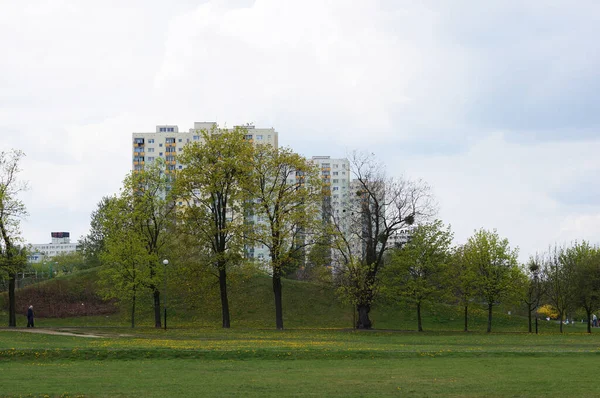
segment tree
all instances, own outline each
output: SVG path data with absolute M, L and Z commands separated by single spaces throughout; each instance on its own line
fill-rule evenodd
M 147 242 L 141 229 L 136 224 L 136 218 L 131 216 L 135 213 L 133 203 L 125 196 L 120 198 L 111 198 L 104 209 L 102 249 L 98 261 L 102 262 L 103 266 L 100 272 L 100 280 L 104 287 L 102 290 L 105 298 L 110 299 L 114 298 L 131 303 L 131 327 L 135 328 L 135 317 L 138 292 L 145 284 L 149 286 L 153 283 L 151 273 L 154 268 L 150 266 L 156 264 L 160 260 L 156 253 L 149 253 L 147 249 Z
M 351 169 L 355 179 L 351 182 L 349 196 L 345 200 L 345 209 L 339 214 L 332 214 L 333 224 L 337 231 L 333 245 L 336 250 L 336 259 L 338 271 L 344 272 L 343 268 L 352 266 L 356 260 L 364 263 L 362 269 L 367 270 L 365 278 L 355 282 L 361 283 L 357 291 L 357 308 L 358 314 L 357 329 L 369 329 L 372 325 L 369 314 L 379 282 L 378 274 L 384 265 L 385 253 L 391 246 L 390 241 L 399 231 L 416 222 L 420 223 L 426 220 L 435 213 L 436 209 L 429 186 L 420 180 L 412 181 L 405 178 L 388 178 L 382 165 L 375 160 L 374 156 L 354 152 L 350 160 Z
M 382 271 L 384 288 L 388 296 L 403 298 L 416 306 L 417 314 L 417 325 L 419 333 L 423 331 L 421 313 L 422 304 L 437 295 L 441 294 L 445 270 L 450 256 L 450 249 L 453 237 L 449 227 L 445 229 L 441 221 L 437 220 L 429 224 L 422 225 L 415 229 L 410 240 L 403 248 L 393 250 L 391 260 Z
M 23 202 L 18 198 L 19 194 L 27 189 L 27 183 L 19 180 L 20 162 L 25 155 L 21 150 L 0 151 L 0 232 L 1 236 L 0 245 L 0 268 L 9 280 L 8 296 L 9 300 L 9 327 L 16 327 L 15 289 L 17 272 L 26 265 L 26 251 L 20 243 L 20 220 L 28 214 Z
M 322 183 L 316 167 L 306 159 L 287 148 L 276 149 L 269 145 L 257 145 L 254 150 L 251 176 L 247 187 L 249 211 L 248 217 L 256 217 L 256 222 L 252 221 L 253 231 L 248 235 L 254 243 L 264 245 L 269 249 L 275 304 L 277 329 L 283 329 L 282 290 L 281 278 L 284 269 L 297 260 L 299 253 L 303 252 L 304 248 L 311 244 L 314 233 L 319 227 L 320 212 L 322 200 Z
M 524 274 L 526 277 L 523 281 L 522 288 L 524 293 L 522 300 L 527 307 L 528 317 L 528 329 L 529 333 L 532 333 L 532 314 L 537 311 L 538 308 L 545 293 L 545 285 L 546 277 L 542 263 L 543 259 L 538 255 L 530 258 L 530 259 L 524 270 Z M 536 316 L 536 334 L 537 332 L 537 314 Z
M 172 189 L 173 181 L 172 175 L 163 160 L 159 158 L 140 171 L 132 171 L 126 178 L 117 200 L 119 205 L 111 206 L 104 221 L 103 230 L 113 232 L 110 225 L 122 225 L 125 231 L 118 231 L 131 239 L 132 244 L 136 242 L 144 248 L 145 252 L 143 268 L 147 270 L 147 278 L 140 279 L 140 286 L 150 290 L 152 294 L 156 329 L 161 327 L 160 283 L 164 277 L 160 260 L 170 254 L 169 246 L 172 242 L 176 223 L 176 195 Z M 118 259 L 123 248 L 117 245 L 107 245 L 105 249 L 109 255 Z M 111 236 L 106 235 L 104 239 L 119 240 L 119 235 Z M 107 260 L 106 254 L 103 259 Z
M 446 270 L 446 277 L 447 293 L 458 301 L 458 304 L 462 306 L 464 310 L 464 331 L 468 333 L 468 322 L 469 304 L 473 301 L 477 294 L 477 271 L 473 263 L 466 260 L 464 246 L 458 246 L 452 251 L 448 266 Z
M 74 271 L 88 268 L 87 262 L 80 251 L 74 251 L 76 252 L 65 253 L 59 254 L 52 257 L 52 261 L 56 264 L 60 272 L 66 273 L 70 273 Z
M 249 178 L 252 159 L 252 144 L 245 139 L 245 129 L 237 127 L 232 131 L 223 130 L 213 127 L 213 131 L 202 131 L 203 142 L 187 145 L 178 159 L 185 168 L 178 174 L 177 185 L 180 196 L 187 204 L 181 212 L 182 220 L 181 226 L 184 233 L 191 237 L 207 254 L 205 258 L 218 272 L 222 313 L 222 327 L 230 328 L 230 315 L 227 288 L 227 273 L 229 265 L 242 259 L 244 230 L 244 193 L 243 186 L 248 184 L 245 180 Z
M 509 297 L 514 291 L 514 282 L 518 279 L 520 271 L 517 264 L 517 260 L 518 250 L 512 250 L 507 239 L 501 239 L 495 230 L 491 232 L 481 229 L 470 238 L 465 246 L 465 260 L 470 263 L 477 271 L 477 278 L 478 294 L 486 302 L 488 309 L 488 319 L 487 332 L 490 333 L 492 328 L 492 312 L 493 306 L 498 304 L 504 299 Z
M 569 259 L 565 254 L 565 249 L 556 245 L 545 254 L 544 269 L 547 276 L 546 289 L 548 299 L 554 308 L 558 311 L 560 328 L 562 334 L 564 316 L 568 310 L 574 306 L 574 290 L 576 287 L 574 262 Z
M 591 324 L 592 312 L 600 308 L 600 248 L 592 246 L 586 241 L 582 241 L 581 243 L 575 242 L 573 246 L 566 249 L 563 255 L 565 262 L 569 262 L 574 269 L 574 304 L 583 307 L 586 312 L 587 318 L 587 327 L 588 333 L 591 333 Z
M 80 239 L 80 249 L 88 266 L 93 267 L 101 265 L 100 258 L 101 254 L 104 250 L 104 242 L 106 235 L 105 227 L 106 213 L 111 203 L 117 200 L 117 197 L 108 196 L 104 196 L 98 204 L 96 209 L 91 213 L 90 230 L 88 234 Z

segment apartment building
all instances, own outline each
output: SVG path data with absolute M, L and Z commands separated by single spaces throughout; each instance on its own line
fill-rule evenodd
M 193 128 L 180 132 L 178 125 L 157 125 L 154 132 L 134 132 L 132 135 L 133 149 L 132 156 L 132 170 L 136 171 L 143 170 L 145 164 L 151 163 L 158 158 L 162 158 L 166 161 L 167 167 L 167 171 L 171 170 L 182 169 L 182 165 L 177 162 L 177 155 L 181 153 L 185 144 L 196 142 L 202 140 L 202 130 L 210 130 L 218 126 L 216 122 L 195 122 Z M 256 128 L 254 125 L 249 124 L 241 126 L 247 130 L 246 138 L 256 144 L 269 144 L 276 148 L 278 147 L 278 133 L 272 128 Z
M 33 244 L 31 245 L 32 249 L 32 253 L 28 257 L 28 261 L 32 263 L 38 263 L 47 258 L 51 258 L 57 255 L 76 252 L 78 243 L 70 243 L 70 232 L 51 232 L 51 243 Z

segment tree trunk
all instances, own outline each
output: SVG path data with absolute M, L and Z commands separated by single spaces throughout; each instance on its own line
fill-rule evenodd
M 418 332 L 423 332 L 421 314 L 421 304 L 419 301 L 417 304 L 417 312 L 418 328 Z
M 279 330 L 283 330 L 284 326 L 283 327 L 282 304 L 282 292 L 281 277 L 278 272 L 274 272 L 273 277 L 273 289 L 275 301 L 276 317 L 276 328 Z
M 9 298 L 9 327 L 16 327 L 16 309 L 15 296 L 16 274 L 12 272 L 9 276 L 9 290 L 8 294 Z
M 560 333 L 563 333 L 563 313 L 561 312 L 559 312 L 559 323 Z
M 372 323 L 369 318 L 370 306 L 370 304 L 358 304 L 357 306 L 358 314 L 357 329 L 371 329 L 372 325 Z
M 133 290 L 132 302 L 131 317 L 131 328 L 134 328 L 135 326 L 135 315 L 136 297 L 136 288 L 134 285 Z
M 227 291 L 226 269 L 223 267 L 219 267 L 219 275 L 220 293 L 222 309 L 222 328 L 230 328 L 230 316 Z
M 587 320 L 587 332 L 591 334 L 591 309 L 588 311 L 586 308 Z
M 528 305 L 528 332 L 531 333 L 532 333 L 532 310 L 529 304 Z
M 161 322 L 161 314 L 160 295 L 160 291 L 155 289 L 153 294 L 154 304 L 155 327 L 156 328 L 160 328 L 162 327 Z
M 464 332 L 468 332 L 468 302 L 464 307 Z
M 493 305 L 492 303 L 488 303 L 488 318 L 487 333 L 491 333 L 492 325 L 492 311 Z

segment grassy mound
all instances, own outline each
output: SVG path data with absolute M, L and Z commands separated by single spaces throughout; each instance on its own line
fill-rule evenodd
M 33 304 L 36 312 L 37 326 L 128 326 L 130 322 L 130 306 L 128 302 L 115 303 L 103 300 L 98 292 L 98 269 L 94 269 L 60 277 L 21 289 L 17 290 L 17 301 L 18 325 L 23 325 L 27 306 Z M 341 303 L 336 297 L 332 287 L 308 282 L 283 280 L 283 302 L 284 324 L 286 328 L 352 328 L 354 320 L 352 307 Z M 274 328 L 274 302 L 270 277 L 263 275 L 234 279 L 229 291 L 232 328 Z M 221 307 L 216 285 L 205 289 L 187 289 L 180 281 L 174 280 L 168 285 L 167 294 L 168 318 L 170 327 L 221 327 Z M 375 305 L 371 313 L 375 329 L 416 330 L 416 311 L 409 305 L 404 305 L 387 303 Z M 432 304 L 423 308 L 423 326 L 426 331 L 463 330 L 464 322 L 461 308 L 443 304 Z M 493 321 L 493 331 L 527 332 L 526 317 L 508 314 L 509 309 L 515 315 L 515 309 L 501 306 L 495 309 Z M 149 327 L 154 326 L 152 298 L 148 292 L 138 297 L 136 315 L 136 326 Z M 487 313 L 482 306 L 472 305 L 469 316 L 469 330 L 474 331 L 486 331 Z M 541 331 L 558 329 L 557 323 L 542 321 L 540 325 Z M 566 327 L 570 330 L 584 331 L 584 324 Z M 6 292 L 3 296 L 3 307 L 6 311 Z

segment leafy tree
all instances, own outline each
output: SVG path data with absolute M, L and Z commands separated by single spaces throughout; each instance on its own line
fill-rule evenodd
M 374 155 L 368 155 L 355 152 L 349 161 L 355 178 L 351 183 L 349 196 L 345 201 L 345 207 L 340 214 L 332 214 L 332 223 L 337 231 L 333 245 L 336 250 L 335 260 L 338 271 L 348 267 L 354 267 L 356 259 L 364 264 L 360 269 L 367 270 L 365 277 L 355 282 L 363 284 L 356 287 L 358 316 L 357 329 L 369 329 L 372 325 L 369 315 L 379 281 L 378 274 L 384 265 L 386 251 L 391 247 L 391 238 L 407 226 L 426 220 L 435 213 L 436 206 L 433 201 L 429 186 L 421 181 L 413 181 L 403 178 L 388 178 L 382 165 L 375 160 Z M 347 275 L 353 275 L 352 270 L 348 270 Z
M 496 231 L 487 231 L 482 229 L 478 231 L 470 238 L 465 246 L 465 260 L 470 263 L 477 271 L 477 277 L 476 281 L 478 288 L 478 294 L 486 302 L 488 309 L 488 318 L 487 333 L 491 332 L 492 326 L 492 312 L 493 306 L 499 304 L 503 299 L 508 298 L 515 292 L 514 287 L 514 282 L 520 277 L 520 270 L 517 264 L 517 259 L 518 251 L 510 248 L 508 240 L 500 238 Z
M 575 268 L 575 262 L 566 253 L 566 249 L 556 245 L 545 254 L 544 271 L 547 276 L 546 287 L 547 296 L 551 305 L 555 308 L 558 313 L 560 323 L 560 331 L 562 334 L 564 317 L 568 310 L 573 308 L 575 304 L 575 297 L 574 290 L 576 289 Z
M 104 196 L 98 204 L 96 209 L 91 213 L 90 230 L 88 234 L 80 239 L 80 249 L 84 257 L 88 267 L 93 267 L 101 265 L 100 258 L 101 254 L 104 250 L 104 242 L 106 235 L 105 227 L 106 213 L 111 203 L 117 200 L 117 197 Z
M 320 217 L 322 185 L 316 166 L 303 157 L 286 148 L 276 149 L 269 145 L 257 145 L 254 150 L 251 176 L 246 187 L 249 199 L 247 203 L 251 206 L 249 214 L 257 217 L 258 221 L 253 223 L 253 228 L 249 236 L 253 242 L 264 245 L 269 249 L 275 304 L 277 329 L 283 329 L 282 290 L 281 278 L 285 269 L 291 265 L 312 241 L 312 235 L 318 227 Z
M 531 257 L 524 270 L 525 277 L 522 284 L 523 295 L 522 302 L 526 305 L 528 314 L 528 329 L 529 333 L 532 333 L 532 314 L 536 312 L 536 334 L 537 332 L 537 311 L 545 294 L 546 278 L 542 262 L 543 262 L 542 258 L 538 255 Z
M 574 295 L 575 305 L 579 305 L 586 311 L 587 319 L 587 327 L 588 333 L 591 333 L 591 324 L 592 312 L 600 308 L 600 248 L 592 246 L 584 240 L 580 243 L 576 242 L 573 246 L 566 249 L 564 253 L 564 261 L 571 263 L 574 270 Z
M 125 230 L 124 234 L 130 234 L 131 244 L 141 244 L 145 251 L 143 268 L 147 270 L 147 277 L 140 280 L 140 286 L 149 290 L 152 294 L 156 329 L 161 327 L 160 281 L 166 277 L 162 271 L 161 259 L 166 257 L 171 253 L 170 248 L 174 235 L 176 216 L 175 194 L 172 190 L 173 179 L 163 160 L 159 158 L 143 170 L 131 172 L 126 178 L 122 189 L 117 199 L 118 205 L 110 206 L 103 224 L 104 231 L 114 233 L 111 229 L 111 225 L 122 225 Z M 111 264 L 125 264 L 119 261 L 123 248 L 118 245 L 110 245 L 105 246 L 106 255 L 100 257 L 108 262 L 111 256 Z M 104 239 L 118 239 L 120 235 L 110 236 L 106 235 Z M 136 258 L 142 258 L 136 250 Z
M 477 270 L 474 264 L 468 261 L 465 256 L 465 246 L 454 247 L 449 261 L 449 265 L 446 270 L 446 293 L 458 301 L 458 304 L 462 306 L 464 310 L 464 331 L 468 333 L 468 321 L 469 305 L 475 298 L 477 294 Z
M 233 131 L 221 130 L 215 127 L 210 131 L 202 131 L 203 140 L 184 147 L 183 154 L 179 156 L 179 162 L 186 167 L 178 174 L 177 181 L 179 196 L 188 204 L 181 211 L 182 221 L 181 228 L 188 237 L 193 237 L 196 245 L 206 254 L 203 258 L 211 264 L 218 272 L 222 313 L 222 327 L 230 328 L 230 315 L 227 288 L 227 272 L 230 265 L 241 260 L 243 251 L 244 223 L 244 186 L 249 184 L 245 181 L 249 178 L 252 159 L 252 144 L 244 138 L 246 130 L 236 127 Z
M 449 227 L 445 229 L 441 221 L 437 220 L 432 223 L 422 225 L 415 229 L 410 240 L 402 249 L 394 249 L 390 263 L 382 271 L 384 287 L 387 295 L 393 297 L 399 297 L 415 305 L 417 312 L 417 325 L 419 333 L 423 331 L 421 314 L 422 304 L 441 294 L 445 270 L 448 263 L 453 235 Z
M 17 272 L 26 266 L 26 250 L 20 243 L 20 220 L 28 214 L 23 202 L 18 198 L 19 194 L 27 189 L 27 184 L 18 178 L 21 170 L 19 164 L 25 155 L 21 150 L 0 151 L 0 275 L 9 279 L 8 293 L 9 305 L 9 327 L 16 327 L 15 289 Z
M 75 251 L 75 252 L 59 254 L 52 257 L 52 260 L 56 265 L 61 272 L 66 273 L 70 273 L 75 271 L 84 269 L 88 268 L 87 263 L 83 255 L 80 251 Z
M 147 249 L 147 241 L 142 231 L 136 223 L 134 203 L 126 196 L 119 198 L 111 198 L 104 209 L 104 224 L 102 228 L 104 232 L 102 247 L 102 251 L 98 260 L 102 262 L 103 266 L 100 272 L 100 277 L 103 287 L 102 291 L 105 298 L 110 299 L 114 298 L 131 303 L 131 327 L 135 328 L 135 317 L 138 292 L 144 285 L 149 286 L 154 282 L 151 273 L 154 269 L 151 265 L 158 263 L 161 259 L 154 253 L 149 253 Z

